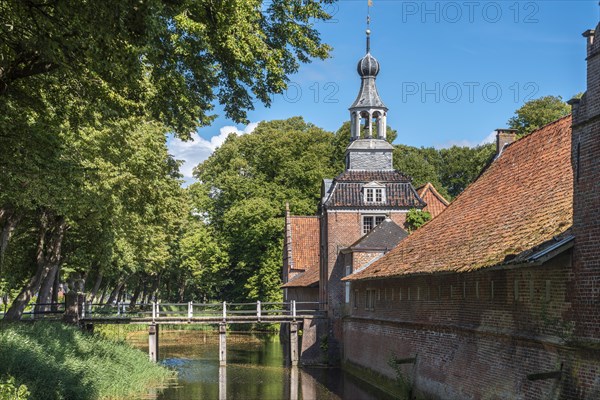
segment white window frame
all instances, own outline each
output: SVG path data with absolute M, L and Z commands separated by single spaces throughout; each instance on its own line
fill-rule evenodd
M 384 214 L 363 214 L 361 219 L 362 225 L 362 233 L 365 234 L 367 233 L 378 225 L 382 223 L 386 219 L 386 215 Z M 370 221 L 370 229 L 367 229 L 366 226 L 365 222 L 368 218 Z
M 347 281 L 345 283 L 345 303 L 348 304 L 350 303 L 350 290 L 351 288 L 350 283 L 351 282 Z M 349 276 L 351 273 L 351 266 L 349 265 L 348 264 L 345 268 L 345 276 Z
M 369 182 L 363 186 L 363 199 L 366 204 L 386 204 L 386 189 L 385 185 L 377 182 Z

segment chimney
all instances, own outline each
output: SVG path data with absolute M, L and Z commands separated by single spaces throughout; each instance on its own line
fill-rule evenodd
M 516 140 L 517 133 L 517 129 L 505 129 L 497 128 L 496 131 L 496 141 L 497 146 L 496 157 L 499 157 L 505 147 L 510 144 Z
M 594 42 L 595 32 L 596 31 L 592 29 L 588 29 L 581 35 L 586 38 L 587 38 L 587 51 L 588 57 L 591 53 L 592 47 Z

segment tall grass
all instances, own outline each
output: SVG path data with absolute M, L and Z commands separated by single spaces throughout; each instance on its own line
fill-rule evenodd
M 88 400 L 125 398 L 142 392 L 150 386 L 160 385 L 173 376 L 172 372 L 161 366 L 150 362 L 146 354 L 123 343 L 97 335 L 86 334 L 74 327 L 59 323 L 43 322 L 30 323 L 0 324 L 0 376 L 15 376 L 17 384 L 25 384 L 31 394 L 30 400 Z

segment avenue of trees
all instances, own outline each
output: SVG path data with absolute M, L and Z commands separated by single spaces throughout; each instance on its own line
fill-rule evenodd
M 268 105 L 272 94 L 283 91 L 289 76 L 298 70 L 300 64 L 329 54 L 330 48 L 321 42 L 313 22 L 330 18 L 323 9 L 329 1 L 282 0 L 265 5 L 259 0 L 202 1 L 182 0 L 109 0 L 73 4 L 69 1 L 9 0 L 0 3 L 0 203 L 0 293 L 8 307 L 5 319 L 18 319 L 28 304 L 35 300 L 38 310 L 58 299 L 59 285 L 85 291 L 88 298 L 103 302 L 126 300 L 136 303 L 149 301 L 279 300 L 285 202 L 289 202 L 293 214 L 316 214 L 322 178 L 332 178 L 343 170 L 344 150 L 349 140 L 348 122 L 332 134 L 299 118 L 261 123 L 251 135 L 232 136 L 194 171 L 199 181 L 184 190 L 177 161 L 168 153 L 166 137 L 170 132 L 185 140 L 196 127 L 211 124 L 213 104 L 221 103 L 228 117 L 242 123 L 257 100 Z M 436 149 L 395 145 L 393 166 L 412 177 L 416 187 L 429 181 L 450 200 L 460 193 L 481 171 L 493 155 L 493 145 Z M 527 131 L 533 123 L 540 125 L 556 118 L 555 112 L 542 112 L 548 119 L 536 118 L 544 103 L 516 115 L 514 123 Z M 392 142 L 397 134 L 390 128 L 387 138 Z
M 18 318 L 35 295 L 39 304 L 56 297 L 58 283 L 71 280 L 71 287 L 85 281 L 85 289 L 106 301 L 119 299 L 127 291 L 136 300 L 164 291 L 168 298 L 180 291 L 180 244 L 190 240 L 188 193 L 180 188 L 178 165 L 166 151 L 166 133 L 171 132 L 186 140 L 194 129 L 211 123 L 213 104 L 222 103 L 227 117 L 239 122 L 246 122 L 246 114 L 257 100 L 268 105 L 272 94 L 284 91 L 288 78 L 302 63 L 329 56 L 330 47 L 322 43 L 313 23 L 330 18 L 323 8 L 331 1 L 308 1 L 282 0 L 264 5 L 261 0 L 202 1 L 190 0 L 112 0 L 87 2 L 24 0 L 8 0 L 0 3 L 0 253 L 0 290 L 13 300 L 5 318 Z

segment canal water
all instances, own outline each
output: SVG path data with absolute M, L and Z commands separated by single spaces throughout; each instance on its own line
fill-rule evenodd
M 337 368 L 326 368 L 286 367 L 284 349 L 277 334 L 259 333 L 227 333 L 227 366 L 219 366 L 218 349 L 218 333 L 213 332 L 184 330 L 185 331 L 160 331 L 159 356 L 163 364 L 177 371 L 178 379 L 165 388 L 151 390 L 140 399 L 147 400 L 236 399 L 278 400 L 347 399 L 384 400 L 394 398 L 376 388 Z M 147 333 L 139 332 L 129 336 L 128 341 L 138 348 L 147 351 Z

